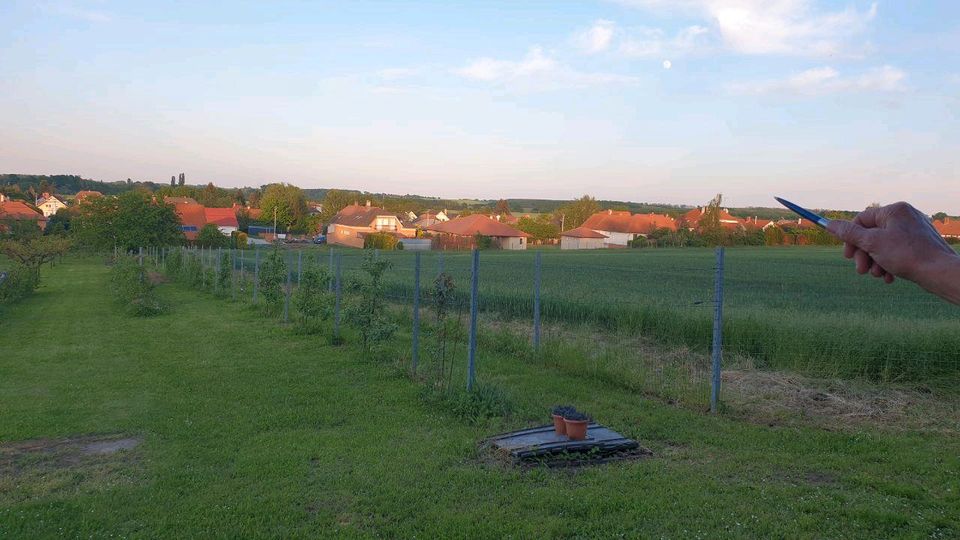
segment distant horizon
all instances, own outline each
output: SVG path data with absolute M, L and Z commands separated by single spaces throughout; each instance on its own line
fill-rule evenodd
M 0 71 L 0 167 L 30 171 L 79 170 L 109 181 L 123 180 L 134 170 L 146 178 L 163 178 L 187 170 L 191 177 L 231 188 L 281 179 L 307 188 L 323 184 L 376 192 L 434 193 L 444 198 L 574 198 L 586 193 L 608 200 L 658 200 L 666 204 L 696 204 L 722 192 L 733 207 L 772 205 L 776 194 L 810 207 L 856 209 L 905 199 L 927 213 L 960 211 L 960 3 L 943 0 L 918 4 L 867 0 L 587 0 L 557 4 L 530 0 L 357 2 L 192 3 L 179 9 L 141 0 L 59 0 L 41 3 L 16 0 L 0 4 Z
M 715 194 L 698 203 L 677 203 L 654 200 L 637 200 L 602 197 L 591 193 L 582 193 L 574 197 L 566 198 L 535 196 L 484 197 L 445 196 L 421 193 L 404 193 L 377 191 L 337 186 L 327 186 L 305 187 L 293 182 L 281 181 L 305 190 L 332 190 L 355 191 L 368 194 L 401 197 L 416 197 L 427 200 L 432 199 L 447 201 L 477 201 L 494 202 L 500 199 L 513 200 L 528 200 L 558 202 L 569 202 L 580 198 L 585 195 L 589 195 L 599 202 L 605 202 L 655 206 L 670 206 L 686 208 L 704 207 Z M 117 180 L 106 180 L 73 173 L 0 172 L 0 176 L 7 175 L 40 176 L 76 176 L 83 179 L 107 183 L 125 183 L 128 177 Z M 785 214 L 793 214 L 790 210 L 783 207 L 776 202 L 771 194 L 772 204 L 731 204 L 724 195 L 722 207 L 738 209 L 754 208 L 770 210 L 780 210 Z M 187 175 L 185 187 L 201 188 L 212 182 L 215 187 L 225 189 L 260 189 L 260 186 L 282 182 L 278 181 L 255 185 L 222 185 L 212 181 L 193 182 Z M 806 204 L 808 208 L 815 210 L 853 212 L 863 210 L 858 209 L 819 206 Z M 161 187 L 180 187 L 170 186 L 169 180 L 163 181 L 129 177 L 133 182 L 150 182 Z M 950 215 L 960 215 L 945 208 L 925 213 L 932 215 L 938 212 L 945 212 Z M 361 205 L 364 201 L 358 201 Z

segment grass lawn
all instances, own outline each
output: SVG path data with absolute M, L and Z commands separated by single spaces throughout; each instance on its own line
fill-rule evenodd
M 651 400 L 599 379 L 571 376 L 548 366 L 487 353 L 479 356 L 479 379 L 503 388 L 515 404 L 515 414 L 505 419 L 471 424 L 421 401 L 419 386 L 388 363 L 359 358 L 354 346 L 330 347 L 323 338 L 299 335 L 236 304 L 168 283 L 160 293 L 173 306 L 170 313 L 152 319 L 128 318 L 112 303 L 107 287 L 108 269 L 96 260 L 73 260 L 46 271 L 39 294 L 3 312 L 0 338 L 0 537 L 105 536 L 236 537 L 341 536 L 432 537 L 797 537 L 954 537 L 960 534 L 960 440 L 953 434 L 865 430 L 828 431 L 809 427 L 772 427 L 724 417 L 716 418 Z M 535 424 L 557 402 L 571 402 L 654 451 L 653 458 L 577 470 L 517 469 L 489 462 L 477 451 L 478 440 L 501 431 Z M 24 440 L 73 438 L 116 433 L 143 441 L 135 448 L 112 454 L 65 457 L 25 450 Z

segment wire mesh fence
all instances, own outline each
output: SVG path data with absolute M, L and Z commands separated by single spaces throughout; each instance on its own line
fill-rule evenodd
M 386 252 L 333 248 L 265 248 L 245 250 L 179 249 L 181 264 L 198 264 L 200 285 L 230 298 L 257 303 L 267 302 L 262 288 L 264 266 L 282 261 L 282 320 L 291 320 L 290 296 L 300 287 L 306 268 L 320 269 L 333 302 L 333 323 L 339 330 L 352 283 L 363 273 L 365 258 L 389 262 L 380 293 L 398 315 L 402 334 L 411 336 L 410 369 L 432 370 L 468 385 L 473 373 L 482 378 L 484 355 L 511 355 L 545 363 L 562 370 L 595 377 L 673 401 L 706 408 L 719 383 L 710 352 L 722 350 L 724 370 L 791 370 L 819 376 L 866 377 L 884 380 L 912 380 L 956 374 L 960 365 L 960 329 L 956 308 L 932 299 L 908 284 L 898 283 L 888 287 L 856 276 L 834 248 L 738 249 L 726 251 L 721 272 L 715 251 L 706 249 L 609 250 L 602 252 L 549 250 L 525 252 L 487 251 L 478 254 L 479 272 L 474 272 L 474 253 L 461 251 Z M 168 266 L 169 249 L 146 253 L 153 263 Z M 719 325 L 713 324 L 721 305 L 723 310 Z M 475 338 L 471 338 L 471 321 L 476 325 Z M 724 289 L 718 305 L 718 284 Z

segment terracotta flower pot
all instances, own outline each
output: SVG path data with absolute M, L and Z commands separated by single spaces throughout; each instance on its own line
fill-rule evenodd
M 578 420 L 564 419 L 566 434 L 571 440 L 584 440 L 586 437 L 589 420 Z
M 555 414 L 552 415 L 552 417 L 556 435 L 566 435 L 566 425 L 563 416 Z

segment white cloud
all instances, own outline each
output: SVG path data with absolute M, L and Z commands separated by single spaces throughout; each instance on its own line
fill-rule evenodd
M 780 94 L 806 96 L 813 96 L 851 92 L 894 92 L 904 90 L 906 72 L 891 66 L 885 66 L 874 68 L 854 76 L 845 76 L 832 67 L 825 66 L 802 71 L 784 79 L 780 79 L 735 83 L 728 86 L 728 90 L 732 93 L 742 95 L 759 95 Z
M 479 58 L 469 63 L 465 67 L 453 70 L 454 74 L 472 80 L 495 84 L 511 85 L 531 90 L 543 90 L 560 88 L 581 87 L 622 84 L 636 84 L 640 80 L 635 77 L 610 73 L 582 72 L 560 63 L 552 57 L 545 54 L 541 46 L 533 46 L 521 60 L 517 61 L 496 59 L 488 57 Z
M 681 29 L 673 38 L 668 38 L 662 30 L 651 28 L 641 28 L 623 32 L 624 36 L 620 43 L 619 52 L 627 57 L 678 56 L 684 55 L 706 47 L 709 30 L 704 26 L 694 25 Z
M 608 49 L 613 41 L 616 30 L 614 22 L 607 20 L 599 19 L 588 29 L 577 33 L 574 37 L 574 41 L 580 49 L 589 54 L 599 53 Z
M 382 69 L 377 72 L 377 76 L 381 79 L 389 81 L 397 80 L 407 78 L 421 73 L 419 68 L 385 68 L 387 69 Z
M 41 5 L 42 9 L 47 12 L 52 14 L 69 17 L 93 23 L 102 23 L 109 22 L 113 19 L 108 13 L 96 10 L 80 7 L 71 2 L 60 2 L 60 3 Z
M 868 45 L 856 42 L 877 14 L 877 3 L 863 12 L 851 7 L 838 11 L 817 10 L 812 0 L 614 0 L 621 4 L 658 11 L 703 17 L 705 25 L 715 29 L 726 47 L 739 53 L 762 55 L 766 54 L 820 56 L 838 55 L 855 56 L 862 55 Z

